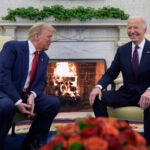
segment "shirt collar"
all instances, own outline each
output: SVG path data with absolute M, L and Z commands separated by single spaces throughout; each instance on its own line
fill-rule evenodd
M 30 40 L 28 40 L 29 48 L 29 53 L 32 54 L 36 51 L 35 47 L 34 46 Z
M 143 49 L 145 44 L 145 37 L 139 45 L 138 45 L 140 49 Z M 134 49 L 136 45 L 133 43 L 132 44 L 132 49 Z

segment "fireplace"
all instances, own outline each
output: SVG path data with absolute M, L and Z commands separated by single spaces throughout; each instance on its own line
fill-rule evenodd
M 54 95 L 58 97 L 61 103 L 61 111 L 87 111 L 91 110 L 91 106 L 89 104 L 89 94 L 92 89 L 97 82 L 102 76 L 104 73 L 106 69 L 106 63 L 104 59 L 70 59 L 72 60 L 64 59 L 54 59 L 49 62 L 47 70 L 47 86 L 45 90 L 46 94 Z

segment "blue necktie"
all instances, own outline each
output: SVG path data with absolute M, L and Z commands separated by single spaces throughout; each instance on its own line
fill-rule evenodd
M 136 76 L 137 71 L 139 63 L 138 53 L 137 49 L 140 48 L 136 45 L 133 53 L 132 60 L 132 67 L 134 75 Z

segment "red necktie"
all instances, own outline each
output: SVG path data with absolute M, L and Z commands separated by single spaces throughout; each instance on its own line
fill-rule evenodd
M 133 54 L 132 61 L 132 66 L 134 74 L 136 77 L 137 70 L 139 63 L 138 57 L 138 53 L 137 49 L 140 47 L 136 46 L 135 47 Z
M 34 57 L 32 62 L 32 66 L 30 74 L 29 87 L 27 88 L 30 88 L 34 79 L 36 73 L 38 61 L 38 58 L 39 54 L 37 50 L 34 54 Z

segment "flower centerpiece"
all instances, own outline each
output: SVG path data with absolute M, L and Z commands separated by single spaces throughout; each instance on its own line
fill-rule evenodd
M 64 125 L 61 125 L 57 127 L 57 134 L 53 137 L 52 138 L 48 144 L 43 146 L 40 150 L 149 150 L 146 146 L 146 141 L 143 136 L 133 130 L 130 126 L 128 122 L 124 121 L 118 121 L 117 119 L 113 118 L 108 118 L 102 117 L 96 118 L 90 117 L 88 118 L 79 118 L 75 120 L 75 122 Z

